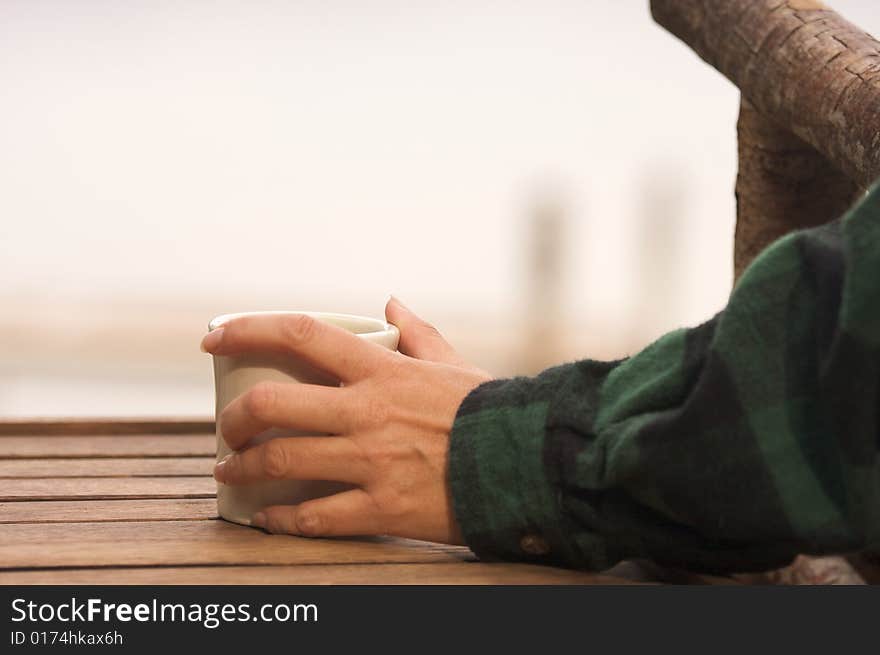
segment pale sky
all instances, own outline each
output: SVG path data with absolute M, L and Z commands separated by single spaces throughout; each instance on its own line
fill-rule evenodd
M 16 298 L 46 303 L 111 303 L 117 298 L 206 303 L 221 312 L 258 308 L 347 310 L 379 305 L 391 291 L 433 314 L 502 316 L 522 306 L 524 213 L 535 195 L 551 188 L 563 199 L 571 223 L 565 239 L 563 297 L 567 313 L 576 318 L 603 316 L 609 325 L 624 325 L 636 318 L 646 241 L 678 250 L 671 258 L 675 298 L 658 329 L 699 322 L 722 307 L 731 283 L 737 90 L 651 20 L 647 1 L 529 0 L 499 2 L 351 0 L 261 2 L 0 0 L 0 297 L 14 313 Z M 880 4 L 871 0 L 841 0 L 831 4 L 874 33 L 880 33 Z M 672 188 L 662 209 L 647 208 L 641 189 Z M 671 211 L 682 245 L 658 238 Z
M 0 9 L 0 216 L 0 278 L 8 288 L 52 289 L 56 294 L 263 294 L 270 300 L 329 293 L 353 296 L 391 292 L 483 310 L 515 302 L 520 214 L 534 189 L 549 185 L 562 189 L 573 219 L 571 301 L 612 312 L 619 292 L 608 280 L 625 279 L 633 266 L 627 254 L 630 218 L 638 208 L 632 189 L 662 170 L 681 181 L 687 232 L 694 232 L 685 267 L 701 276 L 688 290 L 693 314 L 723 297 L 729 283 L 728 252 L 733 213 L 735 90 L 651 21 L 645 1 L 404 2 L 331 0 L 290 2 L 127 2 L 2 0 Z M 835 4 L 868 28 L 880 24 L 877 2 L 850 0 Z

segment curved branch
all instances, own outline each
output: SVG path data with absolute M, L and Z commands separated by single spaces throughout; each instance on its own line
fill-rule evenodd
M 651 0 L 654 19 L 690 46 L 706 61 L 728 77 L 759 112 L 777 124 L 790 130 L 863 187 L 880 176 L 880 42 L 815 0 Z

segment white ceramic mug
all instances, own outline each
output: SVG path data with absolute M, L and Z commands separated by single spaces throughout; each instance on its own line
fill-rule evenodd
M 288 354 L 250 353 L 236 356 L 213 356 L 215 382 L 216 414 L 218 418 L 228 403 L 260 382 L 265 381 L 302 383 L 338 386 L 338 381 Z M 217 494 L 218 513 L 223 519 L 249 526 L 254 514 L 265 507 L 272 505 L 293 505 L 313 498 L 325 496 L 350 488 L 348 484 L 330 481 L 290 480 L 278 480 L 231 486 L 218 483 Z M 219 316 L 210 321 L 208 328 L 213 330 L 229 320 L 243 316 L 267 315 L 305 314 L 350 331 L 359 337 L 393 350 L 397 348 L 399 333 L 396 327 L 381 320 L 344 314 L 293 311 L 289 312 L 252 312 Z M 271 429 L 250 440 L 249 445 L 255 445 L 273 438 L 303 435 L 307 433 L 293 430 Z M 231 452 L 224 439 L 218 422 L 216 429 L 218 462 Z

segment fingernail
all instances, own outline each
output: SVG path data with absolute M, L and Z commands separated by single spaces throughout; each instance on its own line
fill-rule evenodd
M 396 296 L 392 295 L 388 298 L 393 302 L 402 308 L 408 311 L 410 311 L 408 307 L 399 299 Z
M 214 470 L 214 476 L 215 480 L 221 483 L 225 481 L 225 466 L 232 455 L 231 453 L 226 456 L 220 461 L 216 463 Z
M 201 348 L 202 352 L 211 353 L 216 350 L 222 340 L 224 328 L 220 327 L 208 333 L 203 339 L 201 343 Z
M 258 512 L 254 514 L 251 520 L 251 525 L 257 527 L 261 528 L 265 528 L 266 524 L 266 515 L 262 512 Z

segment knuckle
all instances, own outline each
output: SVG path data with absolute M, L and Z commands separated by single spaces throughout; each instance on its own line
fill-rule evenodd
M 375 471 L 379 472 L 379 477 L 385 478 L 389 472 L 394 471 L 399 463 L 405 459 L 405 452 L 395 445 L 390 443 L 381 443 L 381 442 L 372 446 L 367 452 L 368 462 L 371 469 Z M 396 480 L 396 475 L 391 477 Z
M 273 479 L 279 479 L 284 477 L 289 469 L 289 460 L 287 451 L 282 441 L 277 440 L 270 440 L 261 446 L 262 452 L 262 468 L 268 478 Z
M 392 449 L 384 446 L 374 446 L 367 452 L 370 468 L 376 471 L 382 472 L 387 470 L 392 467 L 396 457 Z
M 309 316 L 301 314 L 296 314 L 284 317 L 281 326 L 282 335 L 286 341 L 296 344 L 306 343 L 312 339 L 317 328 L 317 321 Z
M 375 503 L 381 510 L 381 515 L 386 522 L 397 523 L 413 513 L 412 502 L 412 495 L 406 493 L 404 489 L 397 486 L 390 486 L 384 488 L 376 493 Z M 417 514 L 420 508 L 415 508 Z
M 283 511 L 283 508 L 265 508 L 266 520 L 266 527 L 267 531 L 273 534 L 288 534 L 293 532 L 291 524 L 292 522 L 287 511 Z
M 245 398 L 245 408 L 250 415 L 258 419 L 270 417 L 276 401 L 277 393 L 277 388 L 272 382 L 260 382 L 251 389 L 247 394 Z
M 326 521 L 321 515 L 309 509 L 303 509 L 296 513 L 296 531 L 305 536 L 320 536 L 326 532 Z

